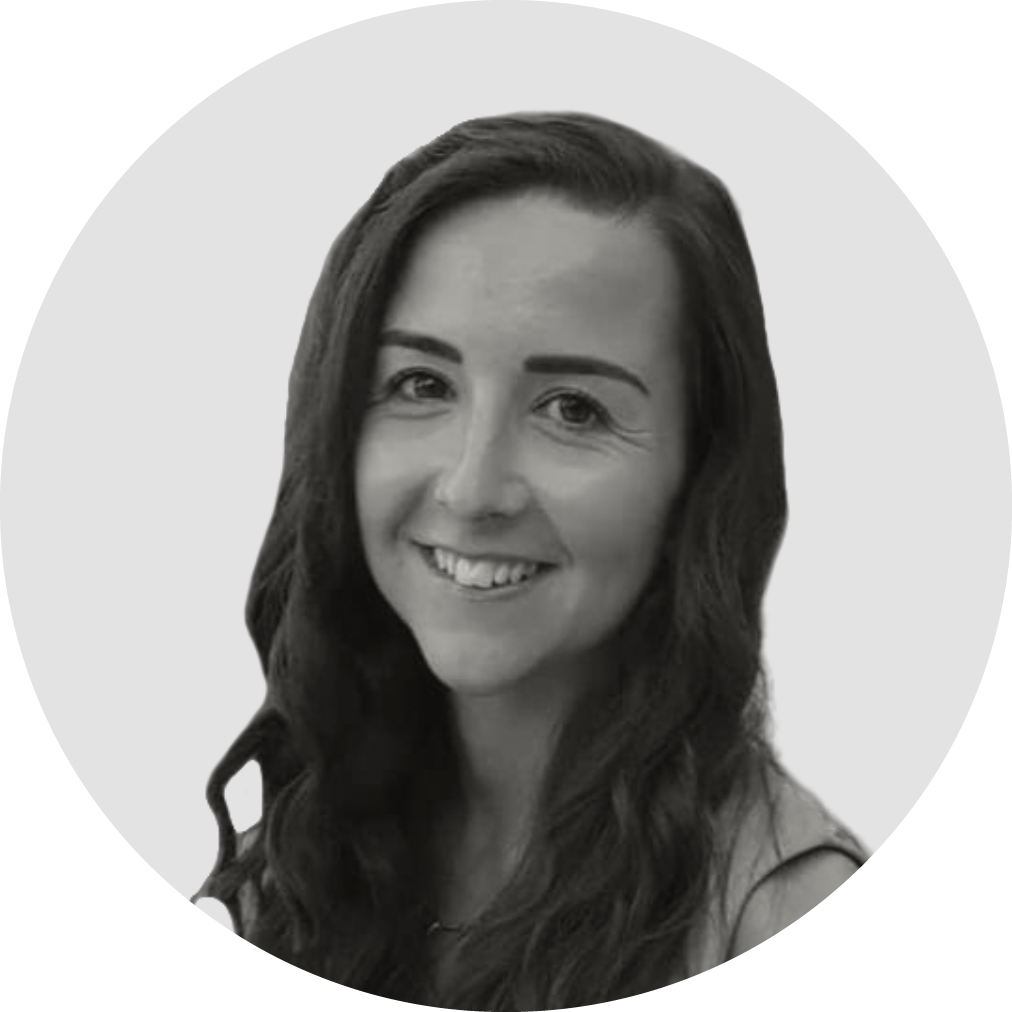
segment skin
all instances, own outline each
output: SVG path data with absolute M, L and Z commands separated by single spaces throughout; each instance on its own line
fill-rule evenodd
M 590 214 L 549 195 L 534 193 L 475 202 L 456 208 L 421 237 L 387 313 L 375 382 L 356 461 L 356 494 L 365 554 L 376 585 L 413 634 L 432 672 L 451 692 L 462 760 L 467 804 L 443 832 L 448 859 L 443 917 L 454 921 L 474 914 L 508 874 L 522 843 L 534 798 L 558 725 L 582 687 L 613 670 L 611 643 L 653 571 L 662 531 L 684 473 L 685 443 L 678 347 L 679 282 L 670 253 L 645 221 Z M 516 587 L 497 591 L 462 588 L 434 566 L 434 547 L 506 565 L 539 564 L 535 575 Z

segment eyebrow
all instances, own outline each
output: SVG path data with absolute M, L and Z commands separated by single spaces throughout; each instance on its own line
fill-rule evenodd
M 392 346 L 403 347 L 459 364 L 463 362 L 463 357 L 459 350 L 449 343 L 428 335 L 413 332 L 394 329 L 384 331 L 381 335 L 381 345 L 385 347 Z
M 651 396 L 648 388 L 637 375 L 614 363 L 593 357 L 554 354 L 530 356 L 524 360 L 524 367 L 527 372 L 548 375 L 594 375 L 622 381 L 636 388 L 646 396 Z M 382 346 L 399 346 L 459 364 L 464 361 L 460 351 L 451 344 L 433 336 L 404 330 L 391 329 L 382 332 L 381 341 Z
M 526 370 L 534 373 L 554 375 L 597 375 L 621 381 L 631 385 L 649 397 L 649 390 L 640 378 L 622 367 L 608 361 L 590 357 L 562 355 L 539 355 L 526 358 L 524 364 Z

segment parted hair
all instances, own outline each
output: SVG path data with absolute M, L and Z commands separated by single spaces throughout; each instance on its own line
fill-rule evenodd
M 217 862 L 199 895 L 223 900 L 243 936 L 282 959 L 353 988 L 424 1005 L 509 1012 L 581 1006 L 651 990 L 679 977 L 698 923 L 720 883 L 719 820 L 759 789 L 774 760 L 766 741 L 761 602 L 787 519 L 780 414 L 756 273 L 739 215 L 726 189 L 714 175 L 635 130 L 586 114 L 524 114 L 472 120 L 458 125 L 394 165 L 332 246 L 309 306 L 290 379 L 281 485 L 249 588 L 245 617 L 267 681 L 264 703 L 212 773 L 206 795 L 220 829 Z M 587 691 L 566 720 L 539 795 L 533 834 L 514 876 L 460 941 L 449 980 L 433 978 L 426 927 L 433 919 L 431 828 L 460 791 L 445 690 L 428 670 L 410 633 L 381 597 L 365 564 L 355 506 L 353 461 L 371 386 L 383 317 L 418 237 L 436 218 L 466 201 L 533 191 L 550 194 L 590 213 L 642 219 L 664 239 L 680 282 L 682 309 L 671 336 L 681 357 L 688 422 L 688 467 L 648 584 L 617 635 L 620 663 L 612 676 Z M 229 779 L 251 759 L 263 774 L 263 815 L 255 830 L 237 835 L 223 797 Z

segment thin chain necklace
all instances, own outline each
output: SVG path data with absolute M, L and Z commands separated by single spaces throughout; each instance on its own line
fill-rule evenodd
M 453 935 L 461 938 L 472 930 L 481 918 L 486 908 L 502 887 L 482 904 L 478 912 L 471 917 L 457 922 L 450 923 L 442 921 L 437 915 L 427 925 L 425 930 L 427 936 L 440 935 Z M 514 862 L 519 859 L 525 845 L 523 839 L 518 839 L 508 847 L 507 853 Z
M 449 934 L 463 935 L 471 929 L 473 922 L 463 922 L 455 924 L 447 924 L 436 918 L 426 927 L 426 934 L 430 935 L 442 933 Z

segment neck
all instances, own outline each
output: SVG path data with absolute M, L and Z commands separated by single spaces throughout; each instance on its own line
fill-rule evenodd
M 464 827 L 481 837 L 499 842 L 503 849 L 522 847 L 528 835 L 542 785 L 563 724 L 575 704 L 578 693 L 587 687 L 601 663 L 584 658 L 576 665 L 530 676 L 502 692 L 486 695 L 454 694 L 452 704 L 460 760 Z
M 576 664 L 534 673 L 499 692 L 486 694 L 452 693 L 451 702 L 460 768 L 460 807 L 448 812 L 434 839 L 437 868 L 439 920 L 445 925 L 472 922 L 513 875 L 531 835 L 543 781 L 564 722 L 581 694 L 604 667 L 600 657 L 591 660 L 585 656 Z
M 491 695 L 454 694 L 451 698 L 460 766 L 461 806 L 448 813 L 434 840 L 439 883 L 437 904 L 441 923 L 461 925 L 475 919 L 514 873 L 528 839 L 543 778 L 553 752 L 559 727 L 568 709 L 566 695 L 539 687 L 539 691 L 512 691 Z
M 501 841 L 514 841 L 523 835 L 529 823 L 564 713 L 559 708 L 545 709 L 530 708 L 513 697 L 455 697 L 454 712 L 461 766 L 461 779 L 466 821 L 483 823 Z

